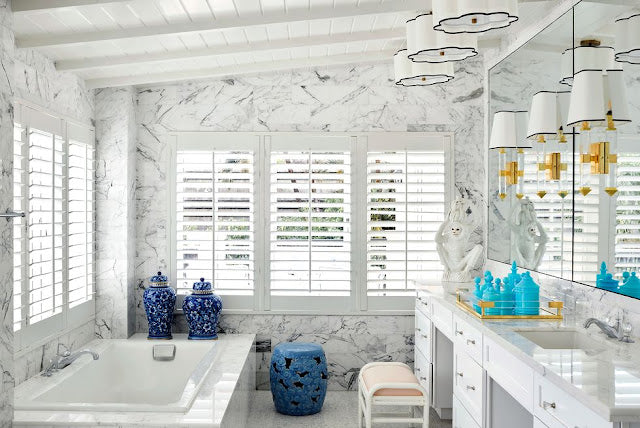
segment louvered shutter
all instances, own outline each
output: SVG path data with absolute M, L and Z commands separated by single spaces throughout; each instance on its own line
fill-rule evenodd
M 255 260 L 255 184 L 254 176 L 255 156 L 254 151 L 232 150 L 193 150 L 179 149 L 177 153 L 176 186 L 176 258 L 177 288 L 182 294 L 192 289 L 193 283 L 203 277 L 213 281 L 216 292 L 227 295 L 252 295 L 254 290 Z
M 435 233 L 444 219 L 445 203 L 445 157 L 443 148 L 437 150 L 399 150 L 367 151 L 367 200 L 366 204 L 367 220 L 367 294 L 374 296 L 383 296 L 405 295 L 413 289 L 413 280 L 440 279 L 443 269 L 438 256 L 435 243 Z
M 618 157 L 618 192 L 616 201 L 615 256 L 615 270 L 619 277 L 623 271 L 640 271 L 640 153 L 620 153 Z
M 349 296 L 351 287 L 351 151 L 295 150 L 275 150 L 270 153 L 270 286 L 272 295 L 295 296 Z
M 17 217 L 13 219 L 13 272 L 14 286 L 13 284 L 14 331 L 19 330 L 24 322 L 22 317 L 28 313 L 23 306 L 23 301 L 29 295 L 23 292 L 23 281 L 25 281 L 28 274 L 28 253 L 26 250 L 26 219 Z M 26 212 L 28 201 L 26 197 L 27 187 L 26 183 L 27 177 L 26 171 L 27 159 L 26 128 L 22 124 L 16 123 L 14 126 L 14 146 L 13 169 L 13 209 L 17 212 Z

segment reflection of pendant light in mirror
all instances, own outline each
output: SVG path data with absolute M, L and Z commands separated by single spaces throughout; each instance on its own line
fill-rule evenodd
M 408 59 L 407 54 L 407 49 L 403 49 L 394 54 L 394 61 L 395 81 L 396 85 L 407 86 L 427 86 L 435 84 L 448 82 L 454 78 L 454 71 L 452 63 L 415 63 Z
M 524 149 L 531 148 L 531 144 L 527 140 L 526 135 L 528 120 L 528 115 L 526 111 L 499 111 L 494 114 L 490 138 L 490 150 L 496 149 L 498 153 L 498 194 L 501 199 L 507 198 L 507 186 L 516 185 L 516 196 L 519 200 L 524 196 L 523 187 L 523 180 L 524 170 L 518 168 L 524 165 Z
M 615 154 L 617 142 L 617 133 L 616 126 L 632 121 L 629 114 L 623 78 L 623 72 L 619 70 L 586 70 L 576 73 L 571 94 L 567 124 L 571 126 L 580 126 L 581 135 L 579 140 L 580 158 L 580 191 L 585 197 L 591 190 L 590 181 L 588 176 L 589 172 L 594 175 L 605 175 L 605 192 L 612 196 L 617 192 L 616 177 L 617 154 Z
M 562 128 L 566 117 L 563 113 L 565 109 L 563 104 L 566 100 L 567 92 L 559 93 L 547 91 L 542 91 L 535 94 L 532 100 L 526 137 L 537 142 L 535 150 L 537 158 L 536 179 L 538 197 L 543 198 L 547 193 L 545 180 L 557 184 L 557 193 L 562 199 L 568 195 L 568 187 L 566 178 L 567 172 L 566 156 L 567 150 L 567 141 Z
M 623 69 L 614 61 L 614 51 L 613 47 L 605 46 L 600 46 L 600 41 L 591 39 L 580 41 L 581 45 L 574 48 L 567 49 L 562 53 L 561 62 L 561 78 L 560 83 L 571 86 L 573 83 L 573 74 L 581 71 L 588 70 L 592 70 Z
M 432 0 L 434 29 L 448 33 L 476 33 L 488 31 L 494 29 L 506 27 L 518 19 L 518 4 L 517 0 Z
M 409 58 L 415 62 L 429 62 L 436 63 L 463 60 L 478 54 L 477 47 L 477 36 L 470 34 L 449 34 L 439 31 L 433 30 L 433 14 L 425 14 L 419 15 L 408 23 L 407 30 L 407 37 L 413 38 L 412 42 L 407 42 L 411 49 L 408 53 Z
M 615 21 L 616 41 L 616 52 L 615 57 L 616 61 L 634 64 L 640 64 L 640 13 L 635 13 L 627 17 L 621 18 Z

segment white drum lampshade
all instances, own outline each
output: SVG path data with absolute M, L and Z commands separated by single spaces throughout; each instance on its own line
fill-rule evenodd
M 627 17 L 616 20 L 615 25 L 616 48 L 615 59 L 616 61 L 634 64 L 640 64 L 640 13 L 636 13 Z
M 499 111 L 494 114 L 493 122 L 491 132 L 489 148 L 494 149 L 508 148 L 523 149 L 532 147 L 527 137 L 528 117 L 528 112 L 524 111 Z
M 404 79 L 402 84 L 405 86 L 426 86 L 435 84 L 448 82 L 454 78 L 454 68 L 452 63 L 419 63 L 408 60 L 411 65 L 411 74 L 409 78 Z
M 478 33 L 508 26 L 518 19 L 518 0 L 432 0 L 434 29 L 448 33 Z
M 544 142 L 547 138 L 552 139 L 557 136 L 557 121 L 558 117 L 557 106 L 557 97 L 555 92 L 542 91 L 535 94 L 532 99 L 527 131 L 527 138 L 532 139 L 536 139 L 540 142 Z
M 603 76 L 604 92 L 604 100 L 605 104 L 604 109 L 605 113 L 610 109 L 612 113 L 612 118 L 615 125 L 620 125 L 626 123 L 631 122 L 631 116 L 629 112 L 628 100 L 627 99 L 626 88 L 624 84 L 623 70 L 607 70 L 607 74 Z
M 578 46 L 578 47 L 566 49 L 562 54 L 561 65 L 561 78 L 560 83 L 566 84 L 572 86 L 574 72 L 577 73 L 586 70 L 607 70 L 614 69 L 623 70 L 620 66 L 616 64 L 614 57 L 614 51 L 613 47 L 605 46 Z
M 557 115 L 556 122 L 556 131 L 563 131 L 566 126 L 567 120 L 570 101 L 570 91 L 558 91 L 556 99 L 556 111 Z
M 584 122 L 597 126 L 603 126 L 605 121 L 604 98 L 603 70 L 584 70 L 575 74 L 570 99 L 567 121 L 567 126 L 578 126 Z
M 441 31 L 437 31 L 433 29 L 433 14 L 421 14 L 411 21 L 411 29 L 407 28 L 407 36 L 415 38 L 410 45 L 413 51 L 409 50 L 409 58 L 415 62 L 429 62 L 436 63 L 463 60 L 478 54 L 477 47 L 477 36 L 470 34 L 448 34 Z
M 412 62 L 408 59 L 407 54 L 407 49 L 400 49 L 394 56 L 394 75 L 395 84 L 398 85 L 404 86 L 404 80 L 411 77 L 412 71 Z

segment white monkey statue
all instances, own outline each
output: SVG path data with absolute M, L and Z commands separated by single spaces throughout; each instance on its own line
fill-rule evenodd
M 436 233 L 435 240 L 440 260 L 444 267 L 443 282 L 470 282 L 472 278 L 472 272 L 483 255 L 483 246 L 479 244 L 470 246 L 470 238 L 477 226 L 475 219 L 468 214 L 469 202 L 459 197 L 453 202 L 449 211 L 440 227 Z
M 546 245 L 548 241 L 548 237 L 541 223 L 538 221 L 533 203 L 527 197 L 516 202 L 512 210 L 509 220 L 509 225 L 512 232 L 511 247 L 511 254 L 518 266 L 528 269 L 533 270 L 538 268 L 546 249 Z

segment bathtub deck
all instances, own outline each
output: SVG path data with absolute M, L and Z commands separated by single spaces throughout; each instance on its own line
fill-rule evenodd
M 188 413 L 106 412 L 68 412 L 15 410 L 13 427 L 36 425 L 40 427 L 57 426 L 140 426 L 167 427 L 171 426 L 192 427 L 202 426 L 228 428 L 245 426 L 249 411 L 250 394 L 255 388 L 255 355 L 254 351 L 255 335 L 247 334 L 220 335 L 219 342 L 221 352 L 204 382 Z M 52 378 L 47 379 L 37 376 L 20 385 L 16 390 L 16 398 L 32 396 L 43 389 L 38 387 L 55 378 L 55 373 Z M 87 344 L 88 348 L 99 350 L 106 345 L 105 341 L 97 340 Z M 146 340 L 146 334 L 137 334 L 128 340 Z M 175 334 L 173 341 L 187 340 L 186 335 Z M 64 370 L 72 372 L 84 364 L 79 364 L 75 367 L 70 366 Z

